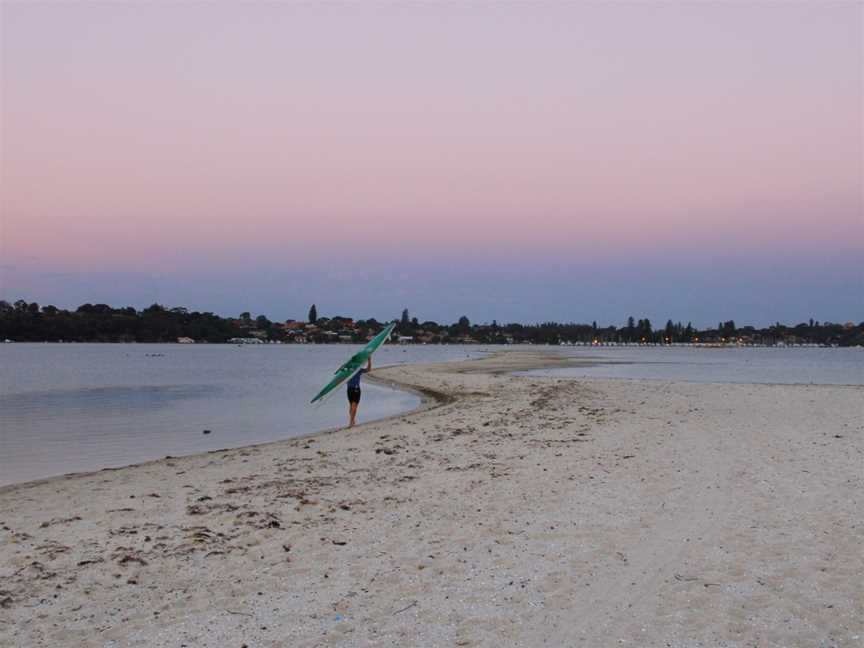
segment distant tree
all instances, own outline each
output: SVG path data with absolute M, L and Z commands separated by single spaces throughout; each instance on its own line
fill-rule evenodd
M 59 312 L 56 306 L 51 305 L 47 305 L 42 307 L 42 313 L 48 316 L 55 316 Z
M 676 328 L 671 319 L 668 319 L 664 331 L 664 342 L 669 342 L 676 341 Z
M 0 300 L 0 314 L 4 314 L 12 311 L 13 307 L 10 303 L 4 300 Z
M 268 318 L 264 315 L 259 315 L 256 319 L 256 324 L 258 329 L 266 330 L 270 328 L 272 324 Z
M 628 342 L 633 342 L 636 334 L 635 322 L 634 317 L 630 316 L 627 321 L 625 337 Z
M 404 308 L 401 315 L 400 326 L 403 327 L 408 327 L 410 320 L 408 308 Z
M 457 327 L 462 334 L 467 333 L 470 329 L 470 322 L 467 316 L 462 315 L 458 320 Z
M 245 323 L 251 323 L 251 313 L 249 312 L 244 312 L 239 315 L 239 319 Z
M 645 318 L 638 321 L 638 330 L 640 338 L 640 341 L 648 342 L 652 341 L 652 326 L 649 319 Z
M 318 318 L 316 305 L 313 303 L 309 310 L 308 317 L 309 322 L 314 324 Z

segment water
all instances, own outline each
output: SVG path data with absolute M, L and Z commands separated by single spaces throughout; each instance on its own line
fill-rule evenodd
M 360 347 L 351 345 L 235 345 L 55 344 L 0 344 L 0 485 L 20 482 L 61 474 L 120 466 L 155 459 L 278 440 L 346 424 L 347 401 L 341 389 L 321 406 L 310 406 L 309 400 L 331 376 L 334 370 Z M 384 346 L 375 354 L 375 365 L 456 360 L 483 354 L 480 347 L 434 346 Z M 358 420 L 362 422 L 407 411 L 419 405 L 418 396 L 365 381 Z
M 579 347 L 558 350 L 562 354 L 585 360 L 591 364 L 571 368 L 523 372 L 530 375 L 572 377 L 650 379 L 707 383 L 825 384 L 848 385 L 864 385 L 864 348 L 720 348 L 686 347 Z

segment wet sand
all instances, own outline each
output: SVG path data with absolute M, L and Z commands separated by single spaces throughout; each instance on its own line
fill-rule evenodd
M 404 416 L 298 439 L 0 488 L 0 646 L 264 646 L 307 647 L 316 646 L 863 646 L 864 635 L 864 388 L 802 385 L 715 385 L 625 380 L 573 380 L 509 375 L 513 371 L 568 362 L 541 352 L 517 350 L 462 363 L 376 369 L 375 377 L 425 393 L 422 409 Z

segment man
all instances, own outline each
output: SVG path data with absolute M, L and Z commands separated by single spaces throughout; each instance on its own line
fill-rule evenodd
M 356 416 L 361 396 L 360 382 L 362 374 L 371 372 L 372 368 L 371 355 L 368 359 L 366 368 L 360 370 L 347 382 L 347 395 L 349 403 L 349 427 L 353 427 L 356 422 Z

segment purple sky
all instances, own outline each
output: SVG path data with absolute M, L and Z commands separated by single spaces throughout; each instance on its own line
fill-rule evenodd
M 321 313 L 391 318 L 407 307 L 421 319 L 497 321 L 571 320 L 621 324 L 628 315 L 711 324 L 730 318 L 743 322 L 864 319 L 864 103 L 864 6 L 857 2 L 391 4 L 393 3 L 2 3 L 0 298 L 72 306 L 85 302 L 145 306 L 155 301 L 231 315 L 247 310 L 277 319 L 303 317 L 313 300 Z

